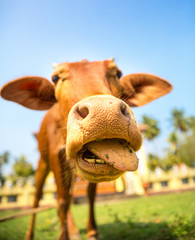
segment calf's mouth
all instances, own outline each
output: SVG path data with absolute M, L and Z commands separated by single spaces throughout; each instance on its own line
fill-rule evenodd
M 120 176 L 126 171 L 133 171 L 137 170 L 138 166 L 138 159 L 133 148 L 131 147 L 130 143 L 123 139 L 119 139 L 113 138 L 115 139 L 98 139 L 95 141 L 89 142 L 83 146 L 81 150 L 77 154 L 77 163 L 80 173 L 87 179 L 92 182 L 97 182 L 114 180 Z

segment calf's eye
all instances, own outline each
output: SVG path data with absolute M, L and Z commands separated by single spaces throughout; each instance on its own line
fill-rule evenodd
M 122 74 L 122 72 L 118 70 L 117 69 L 117 73 L 116 74 L 119 79 L 121 78 Z
M 54 75 L 52 78 L 52 81 L 56 84 L 60 78 L 58 75 Z

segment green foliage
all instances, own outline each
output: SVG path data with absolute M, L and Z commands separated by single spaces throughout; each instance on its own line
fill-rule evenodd
M 171 115 L 172 113 L 172 118 L 171 116 L 170 121 L 172 124 L 174 129 L 173 132 L 170 133 L 168 140 L 171 144 L 171 148 L 170 150 L 176 155 L 179 148 L 180 148 L 180 144 L 182 141 L 182 140 L 186 138 L 187 134 L 188 133 L 192 133 L 195 128 L 195 118 L 194 116 L 186 117 L 185 114 L 184 110 L 173 109 Z
M 154 170 L 158 167 L 162 169 L 162 170 L 166 172 L 170 170 L 171 170 L 173 165 L 177 164 L 176 160 L 175 155 L 171 155 L 173 154 L 167 156 L 167 157 L 160 159 L 162 158 L 160 158 L 156 155 L 150 153 L 149 155 L 148 153 L 148 166 L 151 171 L 156 171 Z
M 173 237 L 176 239 L 186 239 L 186 240 L 190 239 L 194 239 L 195 235 L 195 230 L 194 232 L 195 226 L 194 222 L 192 218 L 187 218 L 186 215 L 182 214 L 179 214 L 175 216 L 175 221 L 176 222 L 172 223 L 171 228 L 173 233 Z
M 13 169 L 12 173 L 7 177 L 8 179 L 12 181 L 13 184 L 15 184 L 18 179 L 21 178 L 25 179 L 26 178 L 30 176 L 34 175 L 35 171 L 32 166 L 26 159 L 26 157 L 22 155 L 20 158 L 15 159 L 15 161 L 12 167 Z
M 152 171 L 153 171 L 158 167 L 160 166 L 160 160 L 158 156 L 150 153 L 148 155 L 148 168 Z
M 160 165 L 161 169 L 165 171 L 166 172 L 170 171 L 175 164 L 175 162 L 172 158 L 170 162 L 170 159 L 167 157 L 166 157 L 162 159 L 160 163 Z
M 171 152 L 167 152 L 167 153 L 166 157 L 165 157 L 170 164 L 172 166 L 177 165 L 181 163 L 180 159 L 174 154 Z
M 184 110 L 174 109 L 172 110 L 171 115 L 170 121 L 173 127 L 173 131 L 169 135 L 168 141 L 170 144 L 169 148 L 168 148 L 164 158 L 160 158 L 159 156 L 152 154 L 148 154 L 148 166 L 151 171 L 153 171 L 158 167 L 165 171 L 169 171 L 173 166 L 178 164 L 183 163 L 190 167 L 195 167 L 195 147 L 194 149 L 195 143 L 195 117 L 193 116 L 186 117 Z M 148 129 L 144 133 L 145 139 L 151 140 L 158 135 L 158 122 L 151 118 L 144 115 L 142 123 L 148 125 Z
M 195 130 L 194 130 L 191 135 L 187 137 L 183 143 L 181 144 L 179 150 L 178 148 L 177 156 L 180 162 L 181 162 L 185 164 L 190 167 L 195 167 Z
M 149 139 L 147 140 L 152 140 L 160 134 L 160 129 L 158 125 L 158 121 L 155 119 L 146 115 L 143 115 L 142 118 L 142 124 L 146 125 L 149 127 L 144 131 L 143 135 L 144 133 L 144 138 Z
M 168 141 L 171 145 L 170 147 L 170 151 L 174 154 L 176 154 L 178 148 L 179 142 L 178 134 L 175 132 L 171 132 L 169 136 Z
M 28 162 L 27 162 L 26 158 L 23 154 L 20 158 L 16 159 L 14 164 L 13 165 L 14 174 L 19 177 L 27 177 L 33 175 L 35 171 L 34 170 L 32 166 L 33 165 Z
M 0 155 L 0 185 L 3 185 L 5 181 L 5 176 L 4 176 L 2 171 L 3 165 L 7 164 L 9 161 L 9 156 L 10 156 L 9 152 L 4 152 L 4 153 Z
M 194 149 L 195 143 L 195 118 L 194 116 L 186 117 L 185 114 L 184 110 L 173 109 L 172 114 L 172 116 L 170 120 L 173 125 L 174 129 L 174 130 L 170 135 L 168 140 L 171 144 L 170 150 L 168 155 L 168 159 L 174 160 L 173 163 L 183 163 L 190 167 L 191 167 L 195 166 L 195 147 Z M 175 155 L 174 157 L 172 156 Z
M 183 132 L 187 132 L 188 131 L 190 126 L 189 127 L 189 122 L 185 116 L 183 115 L 185 114 L 184 110 L 179 110 L 175 108 L 176 109 L 173 109 L 171 113 L 172 115 L 170 119 L 170 121 L 174 127 L 175 131 L 179 130 L 179 131 Z
M 188 125 L 190 129 L 195 130 L 195 117 L 193 116 L 191 116 L 187 118 Z
M 0 167 L 1 169 L 2 165 L 8 163 L 9 159 L 9 154 L 10 156 L 9 152 L 5 152 L 1 155 L 0 156 Z

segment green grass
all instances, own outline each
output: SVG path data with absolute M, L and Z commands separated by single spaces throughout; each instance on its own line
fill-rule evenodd
M 154 196 L 147 198 L 137 198 L 124 201 L 120 201 L 117 203 L 96 204 L 96 217 L 101 240 L 191 240 L 195 239 L 195 191 L 182 193 L 158 196 Z M 38 214 L 37 217 L 35 235 L 35 240 L 54 240 L 58 238 L 59 230 L 59 223 L 56 209 L 52 209 Z M 24 239 L 30 217 L 23 217 L 16 219 L 1 223 L 0 224 L 0 240 L 20 240 Z M 88 205 L 76 205 L 71 208 L 77 225 L 80 230 L 82 238 L 84 240 L 86 239 L 86 227 L 88 209 Z

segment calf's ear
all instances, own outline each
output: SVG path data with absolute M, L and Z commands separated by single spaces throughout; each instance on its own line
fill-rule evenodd
M 122 97 L 121 97 L 129 106 L 134 107 L 142 106 L 164 95 L 168 93 L 172 90 L 172 85 L 167 81 L 161 78 L 154 75 L 142 73 L 137 73 L 139 74 L 132 74 L 124 76 L 120 81 L 120 85 L 122 86 L 122 92 L 123 90 Z
M 5 84 L 1 89 L 1 95 L 4 99 L 18 103 L 23 106 L 34 110 L 46 110 L 50 108 L 56 101 L 54 93 L 54 85 L 45 78 L 36 76 L 25 76 L 27 77 L 22 77 L 14 80 Z

